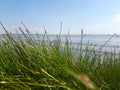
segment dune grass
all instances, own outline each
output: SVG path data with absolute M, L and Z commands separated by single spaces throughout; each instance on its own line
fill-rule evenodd
M 27 35 L 19 26 L 19 30 L 22 32 L 22 37 L 24 37 L 24 40 L 19 38 L 15 38 L 14 36 L 7 32 L 7 30 L 2 26 L 3 28 L 6 32 L 6 34 L 0 38 L 0 89 L 7 90 L 119 90 L 120 88 L 120 57 L 116 57 L 115 54 L 108 55 L 106 53 L 101 56 L 101 53 L 97 52 L 94 52 L 94 49 L 90 49 L 86 48 L 83 54 L 82 47 L 82 38 L 78 47 L 79 49 L 74 49 L 74 54 L 73 51 L 73 47 L 70 40 L 66 38 L 66 42 L 64 45 L 61 43 L 60 36 L 56 36 L 56 40 L 53 42 L 51 41 L 46 32 L 42 39 L 41 39 L 38 34 L 38 40 L 35 40 L 27 29 L 26 27 L 26 29 Z M 47 37 L 47 43 L 44 39 L 44 37 Z

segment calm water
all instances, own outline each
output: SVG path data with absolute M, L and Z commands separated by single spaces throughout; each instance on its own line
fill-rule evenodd
M 120 36 L 118 35 L 116 35 L 113 37 L 112 36 L 114 35 L 85 35 L 84 34 L 82 42 L 85 44 L 89 44 L 87 43 L 91 44 L 96 45 L 102 45 L 106 43 L 106 41 L 108 41 L 109 39 L 111 40 L 107 43 L 106 46 L 120 46 Z M 71 36 L 65 35 L 61 35 L 61 37 L 60 37 L 63 43 L 64 41 L 65 43 L 66 38 L 70 40 L 74 43 L 76 43 L 76 44 L 81 42 L 81 36 L 79 35 L 69 35 Z M 56 39 L 56 35 L 49 35 L 48 38 L 49 36 L 50 40 L 55 40 Z M 41 39 L 43 36 L 43 35 L 39 35 Z M 37 39 L 36 35 L 33 35 L 33 37 L 35 37 Z M 113 39 L 110 39 L 111 38 L 112 37 L 112 38 Z
M 118 53 L 120 49 L 120 35 L 115 35 L 114 37 L 111 36 L 113 35 L 87 35 L 87 34 L 83 36 L 83 40 L 82 41 L 84 46 L 87 47 L 85 46 L 92 47 L 96 47 L 94 48 L 98 49 L 102 47 L 102 45 L 106 44 L 105 45 L 102 49 L 104 51 L 112 51 L 112 53 L 115 49 Z M 60 37 L 62 42 L 65 42 L 66 39 L 66 37 L 69 41 L 70 39 L 73 44 L 73 46 L 75 46 L 79 43 L 81 42 L 81 36 L 79 35 L 68 35 L 70 36 L 66 35 L 61 35 Z M 54 41 L 55 40 L 57 36 L 55 35 L 48 35 L 49 39 L 52 41 Z M 32 35 L 36 40 L 41 39 L 42 39 L 44 35 L 39 35 L 39 39 L 37 36 L 37 35 L 34 34 Z M 21 35 L 15 35 L 15 34 L 12 36 L 24 39 L 25 38 Z M 43 38 L 46 40 L 47 40 L 47 37 Z M 110 40 L 107 44 L 106 41 L 108 41 L 109 40 L 109 38 Z M 111 38 L 112 37 L 112 38 L 111 40 L 110 37 Z
M 105 44 L 105 42 L 109 40 L 112 36 L 113 35 L 84 35 L 83 38 L 83 43 L 88 44 L 86 43 L 97 45 L 101 45 Z M 69 35 L 71 36 L 65 35 L 61 35 L 61 38 L 62 42 L 65 42 L 66 38 L 70 40 L 74 43 L 80 43 L 81 41 L 81 36 L 79 35 Z M 120 46 L 120 36 L 117 35 L 113 37 L 106 45 L 107 46 Z M 49 35 L 48 38 L 49 36 L 50 40 L 55 40 L 56 39 L 56 35 Z M 42 36 L 44 35 L 40 35 L 40 38 L 44 37 Z M 32 35 L 36 38 L 37 39 L 36 35 Z
M 94 49 L 99 50 L 101 47 L 102 49 L 102 51 L 119 52 L 120 50 L 120 35 L 114 35 L 116 36 L 110 35 L 84 35 L 83 37 L 82 44 L 83 42 L 83 48 L 87 47 L 86 46 L 90 48 L 96 48 Z M 61 35 L 61 41 L 64 42 L 65 42 L 66 38 L 72 42 L 74 47 L 77 47 L 78 43 L 80 43 L 81 41 L 81 35 L 68 35 L 70 36 L 66 35 Z M 48 36 L 52 42 L 53 41 L 56 39 L 56 35 L 50 35 Z M 36 35 L 33 35 L 33 37 L 35 37 L 37 39 Z M 42 36 L 44 35 L 40 35 L 40 38 L 44 37 Z M 109 41 L 109 42 L 106 41 L 110 40 Z M 104 44 L 104 48 L 103 46 Z
M 102 49 L 102 51 L 114 52 L 118 52 L 116 53 L 120 52 L 120 35 L 114 35 L 116 36 L 110 35 L 84 35 L 83 37 L 82 44 L 83 42 L 83 48 L 87 47 L 92 48 L 96 48 L 94 49 L 99 50 L 101 47 Z M 73 44 L 73 46 L 77 47 L 78 43 L 80 43 L 81 41 L 81 35 L 68 35 L 70 36 L 66 35 L 61 35 L 61 40 L 63 43 L 64 41 L 65 43 L 66 37 L 69 41 L 70 39 Z M 50 40 L 53 41 L 56 39 L 56 35 L 49 35 Z M 44 37 L 42 36 L 44 35 L 40 35 L 40 38 Z M 36 38 L 37 40 L 36 36 L 37 35 L 32 35 Z M 109 42 L 106 41 L 110 40 L 109 41 Z M 104 48 L 103 46 L 104 44 Z

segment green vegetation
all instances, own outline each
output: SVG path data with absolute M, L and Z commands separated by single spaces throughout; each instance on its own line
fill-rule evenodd
M 84 52 L 83 54 L 82 47 L 82 34 L 81 37 L 81 43 L 77 47 L 81 49 L 74 49 L 69 38 L 66 41 L 64 45 L 62 44 L 60 39 L 60 35 L 56 36 L 56 39 L 53 43 L 49 38 L 46 32 L 42 39 L 40 39 L 38 34 L 38 40 L 36 41 L 32 36 L 26 27 L 26 30 L 27 34 L 25 34 L 21 28 L 19 28 L 22 33 L 24 36 L 24 40 L 22 39 L 13 37 L 12 35 L 8 33 L 6 29 L 2 26 L 5 31 L 6 31 L 6 35 L 4 38 L 0 38 L 0 89 L 7 90 L 120 90 L 120 57 L 116 57 L 115 54 L 108 54 L 104 53 L 101 57 L 101 52 L 94 52 L 94 49 L 85 48 Z M 47 43 L 44 39 L 44 37 L 47 37 Z M 73 48 L 74 50 L 75 53 L 73 53 Z

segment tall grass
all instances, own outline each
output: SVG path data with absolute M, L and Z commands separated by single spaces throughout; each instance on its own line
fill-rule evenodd
M 27 28 L 24 32 L 23 29 L 19 27 L 19 29 L 22 33 L 22 37 L 24 37 L 24 40 L 19 38 L 16 38 L 8 32 L 7 31 L 3 25 L 1 24 L 3 28 L 6 32 L 6 34 L 1 37 L 0 40 L 0 89 L 17 90 L 90 90 L 88 89 L 95 90 L 119 90 L 120 88 L 120 57 L 116 57 L 114 53 L 110 55 L 105 53 L 105 54 L 101 56 L 101 53 L 94 52 L 94 49 L 92 49 L 86 48 L 84 52 L 81 45 L 83 44 L 79 44 L 80 49 L 74 49 L 74 51 L 73 52 L 73 47 L 70 40 L 66 38 L 66 43 L 63 45 L 60 39 L 61 39 L 60 36 L 56 37 L 56 41 L 52 42 L 46 32 L 42 39 L 40 39 L 38 34 L 38 40 L 35 40 L 33 36 L 30 33 Z M 43 38 L 47 36 L 48 42 Z M 82 39 L 81 42 L 79 43 L 82 43 Z

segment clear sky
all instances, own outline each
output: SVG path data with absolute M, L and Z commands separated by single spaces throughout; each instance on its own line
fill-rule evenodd
M 60 31 L 60 26 L 61 20 L 63 24 L 62 27 L 62 34 L 67 34 L 68 32 L 71 34 L 80 34 L 81 29 L 83 28 L 85 34 L 111 34 L 115 33 L 120 34 L 120 0 L 0 0 L 0 20 L 7 29 L 9 31 L 12 33 L 14 33 L 16 28 L 17 30 L 18 28 L 18 26 L 22 26 L 20 22 L 21 21 L 28 27 L 31 33 L 36 33 L 36 32 L 40 33 L 44 33 L 44 26 L 49 34 L 58 34 Z M 4 33 L 1 27 L 0 28 L 0 33 Z

